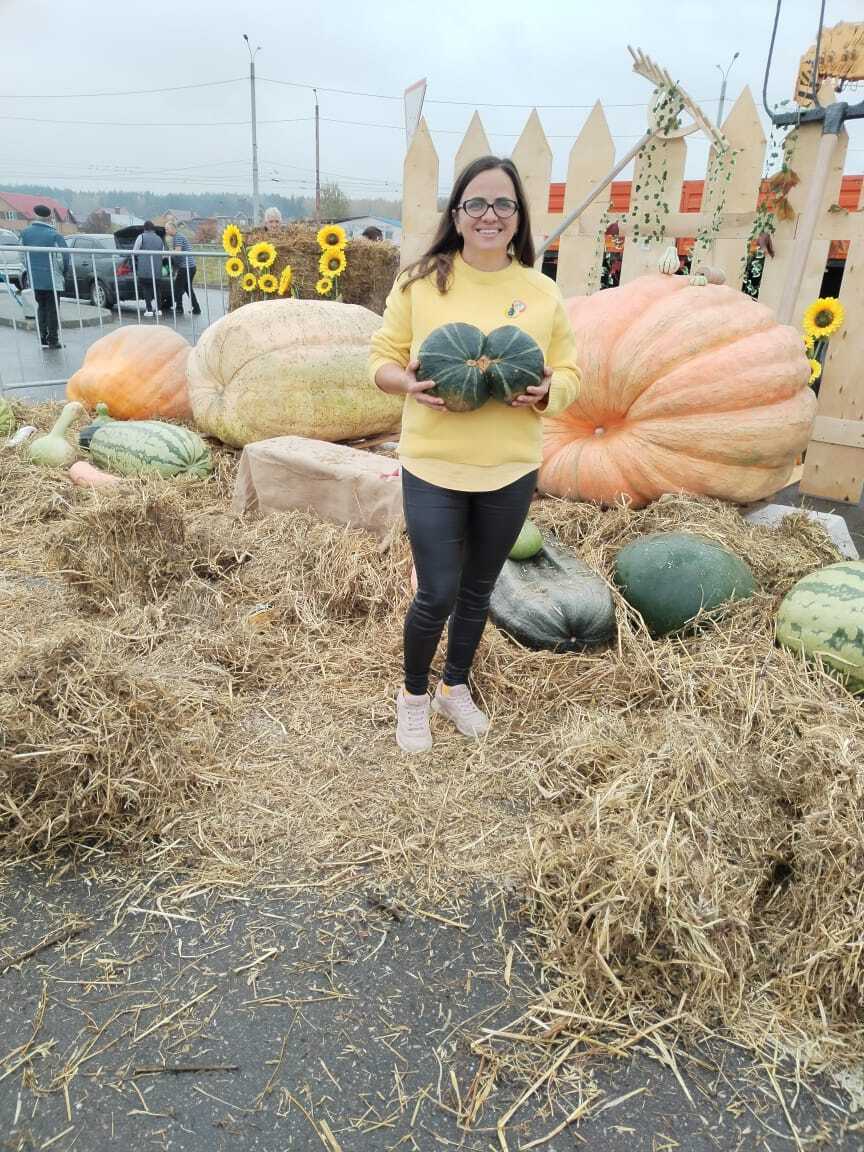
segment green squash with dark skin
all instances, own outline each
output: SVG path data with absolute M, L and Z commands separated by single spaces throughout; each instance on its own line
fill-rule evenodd
M 450 323 L 435 329 L 424 341 L 419 350 L 417 380 L 435 380 L 435 387 L 428 390 L 428 394 L 443 399 L 447 410 L 454 412 L 475 411 L 491 397 L 508 404 L 542 381 L 544 368 L 543 352 L 532 337 L 514 325 L 501 326 L 485 336 L 477 327 L 462 323 Z
M 506 561 L 491 596 L 490 618 L 501 631 L 528 649 L 566 653 L 596 647 L 610 642 L 617 632 L 612 594 L 606 583 L 574 554 L 547 540 L 540 551 L 530 559 Z

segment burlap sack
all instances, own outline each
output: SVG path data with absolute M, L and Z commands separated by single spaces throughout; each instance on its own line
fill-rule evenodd
M 232 504 L 234 511 L 240 514 L 263 514 L 296 509 L 311 511 L 324 520 L 358 527 L 382 537 L 394 526 L 402 523 L 402 498 L 398 462 L 392 459 L 342 445 L 294 436 L 283 436 L 253 443 L 244 448 L 238 468 Z

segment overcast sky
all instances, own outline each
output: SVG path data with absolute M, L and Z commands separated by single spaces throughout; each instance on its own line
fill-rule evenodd
M 325 3 L 291 0 L 146 0 L 142 1 L 0 0 L 0 118 L 0 185 L 32 181 L 83 188 L 125 187 L 143 190 L 248 191 L 250 184 L 248 53 L 241 34 L 262 47 L 256 58 L 262 205 L 270 193 L 309 194 L 314 186 L 313 84 L 320 90 L 322 179 L 338 181 L 349 195 L 400 195 L 404 142 L 401 95 L 405 87 L 425 75 L 429 83 L 425 113 L 441 162 L 441 186 L 448 187 L 453 157 L 475 106 L 479 108 L 493 149 L 509 153 L 533 105 L 537 105 L 554 153 L 554 178 L 564 178 L 568 150 L 595 99 L 601 98 L 620 153 L 643 132 L 649 83 L 633 74 L 626 44 L 638 46 L 658 60 L 714 116 L 723 68 L 740 51 L 729 76 L 727 112 L 746 83 L 759 101 L 775 5 L 771 0 L 613 0 L 329 0 Z M 819 0 L 785 0 L 768 92 L 771 103 L 790 97 L 799 58 L 815 38 Z M 826 25 L 864 17 L 864 0 L 827 0 Z M 864 171 L 864 121 L 851 126 L 848 172 Z M 701 141 L 689 148 L 687 176 L 702 176 L 708 148 Z M 98 94 L 225 82 L 218 85 L 135 95 Z

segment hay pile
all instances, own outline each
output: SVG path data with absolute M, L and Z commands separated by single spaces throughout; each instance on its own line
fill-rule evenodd
M 484 883 L 524 896 L 535 942 L 554 986 L 520 1026 L 523 1035 L 571 1035 L 622 1019 L 632 1031 L 661 1016 L 709 1029 L 721 1025 L 747 1042 L 820 1040 L 822 1054 L 864 1055 L 864 823 L 862 706 L 828 675 L 773 645 L 772 623 L 777 601 L 802 574 L 838 558 L 821 528 L 797 517 L 772 530 L 747 524 L 720 502 L 670 499 L 639 512 L 597 509 L 547 499 L 535 505 L 534 518 L 608 577 L 617 548 L 649 530 L 689 528 L 727 545 L 751 564 L 761 589 L 694 637 L 653 641 L 618 599 L 619 642 L 608 651 L 557 657 L 520 650 L 490 626 L 479 653 L 475 688 L 494 721 L 488 740 L 468 745 L 436 721 L 434 752 L 421 760 L 401 756 L 391 734 L 411 559 L 403 537 L 384 542 L 295 513 L 241 525 L 227 513 L 235 455 L 219 448 L 217 474 L 206 484 L 181 489 L 173 482 L 129 482 L 107 494 L 86 492 L 0 455 L 0 492 L 10 513 L 0 571 L 0 618 L 5 641 L 0 658 L 0 840 L 8 851 L 57 846 L 82 837 L 139 845 L 161 835 L 164 859 L 196 857 L 209 879 L 339 886 L 369 876 L 428 908 L 448 906 L 461 887 Z
M 345 250 L 348 266 L 339 279 L 339 290 L 344 302 L 362 305 L 382 315 L 386 298 L 396 278 L 399 265 L 399 249 L 387 241 L 375 242 L 362 238 L 348 240 Z M 320 299 L 315 290 L 320 274 L 318 266 L 321 251 L 316 238 L 317 228 L 310 224 L 287 224 L 275 229 L 254 228 L 244 234 L 247 249 L 262 239 L 273 243 L 277 250 L 277 258 L 270 271 L 278 278 L 286 264 L 292 267 L 294 285 L 301 299 Z M 259 291 L 245 292 L 237 279 L 230 282 L 229 307 L 231 311 L 249 302 L 275 298 Z

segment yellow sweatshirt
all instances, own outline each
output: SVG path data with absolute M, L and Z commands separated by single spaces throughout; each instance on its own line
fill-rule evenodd
M 581 386 L 574 339 L 557 285 L 546 276 L 513 260 L 506 269 L 490 272 L 475 269 L 456 254 L 451 288 L 443 295 L 438 292 L 434 273 L 402 290 L 400 277 L 388 296 L 381 329 L 373 336 L 369 364 L 372 381 L 381 365 L 394 362 L 403 368 L 418 355 L 420 345 L 434 329 L 451 322 L 471 323 L 485 333 L 503 325 L 515 324 L 533 337 L 543 351 L 547 366 L 554 370 L 545 414 L 556 415 L 575 401 Z M 505 486 L 538 467 L 542 456 L 541 414 L 532 406 L 516 408 L 491 400 L 478 409 L 462 414 L 423 405 L 408 395 L 404 403 L 399 454 L 402 464 L 414 475 L 437 486 L 464 491 L 491 491 Z

